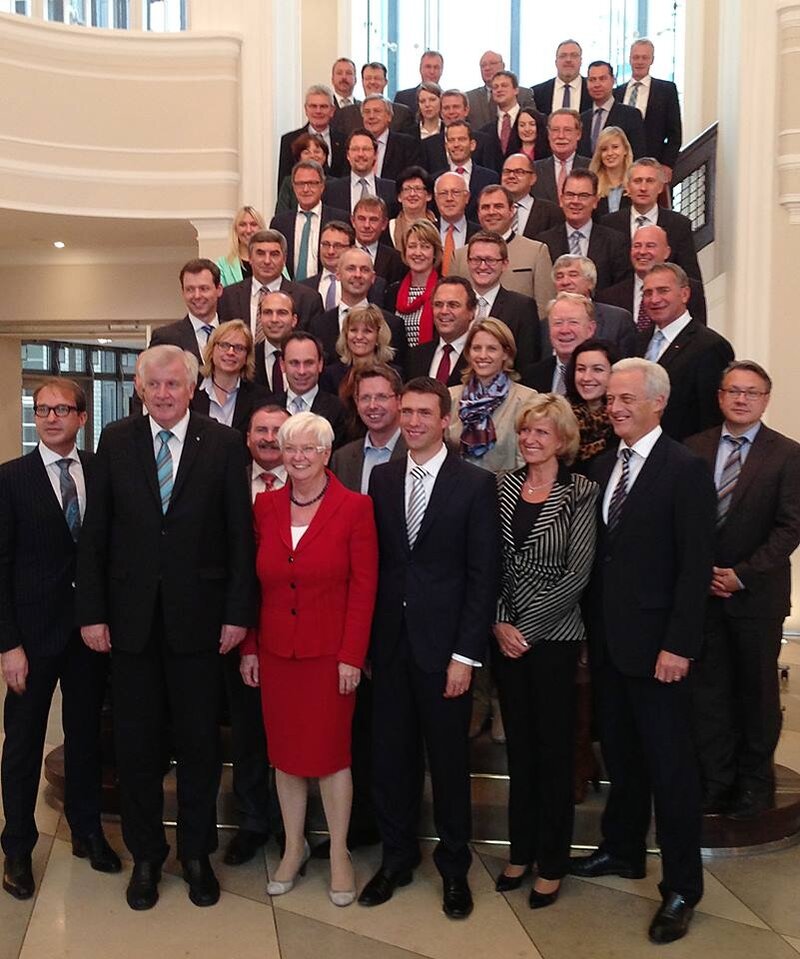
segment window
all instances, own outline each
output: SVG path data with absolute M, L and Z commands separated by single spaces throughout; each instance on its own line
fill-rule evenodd
M 144 0 L 144 29 L 156 32 L 174 32 L 186 29 L 186 0 Z

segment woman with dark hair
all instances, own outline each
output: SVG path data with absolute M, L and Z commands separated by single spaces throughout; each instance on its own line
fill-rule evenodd
M 325 140 L 321 137 L 304 131 L 291 144 L 293 165 L 301 160 L 314 160 L 322 166 L 325 173 L 329 174 L 329 149 Z M 280 185 L 275 210 L 275 214 L 286 211 L 296 210 L 297 202 L 292 186 L 291 172 L 284 177 Z
M 420 140 L 426 139 L 440 133 L 442 129 L 441 112 L 441 103 L 442 91 L 440 86 L 434 82 L 421 82 L 417 90 L 417 134 Z
M 434 335 L 432 304 L 433 291 L 438 281 L 443 252 L 439 231 L 434 224 L 427 220 L 418 220 L 410 225 L 404 236 L 400 249 L 402 259 L 409 271 L 401 281 L 394 283 L 387 289 L 385 307 L 388 311 L 396 313 L 404 322 L 409 349 L 430 341 Z
M 580 428 L 580 444 L 575 460 L 575 469 L 584 473 L 586 464 L 615 441 L 615 434 L 606 410 L 605 393 L 612 366 L 620 358 L 614 346 L 607 341 L 591 338 L 576 347 L 566 368 L 567 397 L 571 404 Z
M 534 108 L 523 106 L 519 112 L 517 126 L 517 130 L 521 144 L 519 152 L 527 156 L 532 164 L 537 157 L 536 146 L 538 131 L 538 120 L 542 117 Z
M 433 197 L 433 178 L 422 166 L 410 166 L 401 171 L 396 180 L 396 193 L 401 209 L 397 216 L 389 221 L 389 233 L 395 248 L 400 249 L 409 226 L 416 221 L 427 219 L 435 223 L 435 215 L 427 208 Z

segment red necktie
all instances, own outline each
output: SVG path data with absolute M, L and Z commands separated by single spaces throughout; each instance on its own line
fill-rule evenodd
M 455 172 L 458 174 L 463 176 L 465 172 L 465 168 L 462 166 L 458 166 Z
M 637 315 L 636 322 L 637 329 L 641 331 L 651 330 L 654 324 L 652 318 L 650 317 L 645 304 L 644 298 L 642 297 Z
M 510 116 L 508 113 L 504 113 L 501 125 L 500 140 L 502 150 L 504 154 L 507 152 L 511 133 L 511 125 Z
M 442 350 L 442 355 L 435 377 L 436 380 L 447 386 L 451 371 L 450 355 L 454 350 L 451 344 L 444 344 Z

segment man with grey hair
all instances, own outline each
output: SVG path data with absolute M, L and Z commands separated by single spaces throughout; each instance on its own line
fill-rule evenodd
M 437 51 L 431 50 L 425 50 L 420 57 L 419 71 L 421 82 L 429 82 L 440 84 L 441 76 L 443 72 L 443 55 Z M 418 83 L 415 87 L 398 90 L 393 101 L 405 105 L 415 116 L 417 111 L 417 97 L 420 86 Z
M 156 905 L 161 868 L 169 850 L 162 822 L 165 749 L 171 738 L 177 759 L 178 804 L 177 853 L 193 904 L 211 906 L 219 899 L 219 887 L 208 857 L 217 848 L 216 803 L 221 771 L 218 721 L 221 657 L 237 646 L 255 620 L 254 544 L 244 448 L 239 433 L 188 410 L 197 378 L 197 359 L 177 346 L 163 345 L 145 350 L 137 364 L 136 387 L 149 414 L 110 423 L 100 437 L 78 552 L 76 616 L 85 644 L 98 653 L 114 652 L 111 663 L 116 751 L 123 837 L 135 861 L 126 896 L 131 909 L 144 910 Z
M 629 357 L 614 364 L 607 388 L 607 408 L 619 444 L 594 459 L 588 475 L 601 485 L 601 515 L 595 571 L 585 599 L 602 747 L 611 787 L 602 822 L 603 841 L 591 856 L 572 859 L 571 874 L 587 878 L 616 874 L 632 880 L 646 876 L 646 840 L 654 800 L 657 835 L 662 857 L 661 903 L 649 927 L 649 939 L 656 943 L 672 942 L 686 934 L 693 911 L 703 892 L 700 782 L 692 735 L 688 669 L 701 650 L 705 599 L 711 580 L 717 496 L 704 462 L 662 431 L 660 421 L 671 391 L 666 370 L 647 360 Z
M 547 304 L 546 313 L 549 336 L 553 351 L 552 356 L 529 365 L 522 370 L 522 384 L 541 392 L 550 392 L 566 395 L 566 367 L 576 347 L 596 334 L 594 306 L 588 297 L 572 292 L 560 292 Z
M 316 84 L 309 87 L 305 97 L 304 108 L 308 123 L 302 127 L 284 134 L 281 138 L 279 151 L 278 186 L 279 190 L 285 176 L 289 175 L 293 164 L 292 144 L 297 137 L 305 132 L 319 137 L 325 141 L 328 147 L 329 155 L 326 173 L 335 177 L 341 176 L 344 168 L 344 135 L 330 125 L 336 111 L 333 92 L 330 87 L 324 84 Z
M 388 82 L 388 77 L 386 65 L 378 61 L 371 61 L 362 65 L 361 72 L 362 87 L 365 95 L 376 94 L 383 95 Z M 346 137 L 354 130 L 362 126 L 361 101 L 356 102 L 337 111 L 334 118 L 334 123 Z M 395 103 L 391 125 L 393 131 L 415 136 L 417 130 L 416 117 L 416 105 L 413 113 L 402 103 Z
M 375 137 L 377 145 L 377 156 L 375 164 L 375 175 L 384 179 L 395 180 L 399 173 L 407 167 L 415 165 L 424 165 L 424 157 L 420 142 L 407 134 L 393 132 L 390 128 L 394 110 L 392 103 L 379 94 L 369 94 L 362 103 L 360 108 L 364 128 Z

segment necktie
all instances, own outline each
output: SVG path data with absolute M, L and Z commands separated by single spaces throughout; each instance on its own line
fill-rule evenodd
M 206 344 L 207 344 L 210 337 L 213 331 L 213 326 L 204 323 L 201 327 L 202 332 L 205 334 Z
M 450 357 L 454 350 L 451 344 L 444 344 L 442 348 L 442 356 L 434 378 L 446 386 L 451 372 L 451 364 Z
M 595 110 L 591 134 L 591 145 L 592 153 L 594 154 L 598 138 L 603 126 L 603 116 L 605 111 L 601 108 Z
M 271 491 L 273 488 L 276 481 L 276 477 L 273 473 L 267 472 L 263 472 L 258 477 L 263 487 L 263 491 Z
M 571 104 L 571 88 L 569 84 L 565 84 L 563 90 L 562 109 L 570 108 Z
M 642 85 L 640 81 L 636 81 L 633 85 L 630 96 L 629 101 L 629 106 L 633 107 L 637 107 L 637 103 L 639 91 Z
M 510 115 L 504 112 L 502 120 L 500 135 L 500 141 L 503 154 L 507 153 L 511 132 L 511 126 Z
M 310 211 L 300 211 L 305 218 L 301 235 L 298 261 L 295 265 L 295 273 L 294 277 L 295 281 L 300 281 L 306 279 L 308 275 L 308 261 L 311 227 L 313 213 Z
M 566 371 L 565 364 L 559 360 L 556 360 L 556 374 L 553 392 L 562 396 L 566 394 Z
M 649 222 L 647 217 L 640 214 L 635 218 L 635 222 L 638 229 L 648 225 Z
M 332 309 L 336 306 L 336 280 L 333 274 L 328 274 L 329 284 L 325 299 L 325 307 L 326 311 Z
M 624 504 L 627 496 L 629 477 L 629 464 L 633 451 L 629 448 L 623 448 L 619 454 L 622 460 L 622 472 L 609 504 L 607 525 L 609 530 L 613 532 L 619 521 Z
M 60 471 L 60 489 L 63 513 L 68 527 L 72 536 L 73 540 L 77 542 L 81 527 L 80 509 L 76 484 L 70 472 L 71 459 L 64 458 L 55 462 Z
M 641 331 L 650 330 L 653 326 L 653 322 L 647 310 L 644 299 L 642 296 L 637 314 L 636 323 L 637 329 Z
M 340 99 L 340 108 L 351 105 L 352 101 L 350 97 L 344 97 Z
M 260 319 L 260 313 L 261 301 L 268 291 L 266 287 L 258 285 L 258 290 L 256 294 L 257 283 L 253 279 L 253 290 L 254 294 L 257 298 L 258 305 L 256 311 L 256 319 L 254 335 L 254 344 L 257 345 L 265 340 L 265 334 Z
M 559 163 L 559 169 L 557 179 L 557 189 L 559 197 L 563 190 L 564 185 L 567 175 L 567 164 L 566 160 L 558 160 L 555 162 Z
M 478 318 L 482 320 L 487 318 L 489 314 L 489 305 L 488 301 L 485 297 L 481 296 L 478 299 Z
M 463 176 L 465 172 L 465 168 L 462 166 L 457 166 L 455 172 L 460 175 Z
M 730 507 L 733 492 L 740 475 L 742 467 L 741 452 L 742 448 L 747 441 L 746 437 L 736 438 L 727 435 L 726 440 L 733 448 L 724 464 L 719 483 L 718 492 L 717 517 L 717 527 L 723 525 Z
M 661 330 L 656 330 L 653 335 L 649 344 L 644 358 L 653 362 L 657 362 L 661 354 L 662 345 L 666 340 Z
M 302 396 L 295 396 L 291 403 L 291 413 L 296 414 L 306 411 L 306 402 Z
M 569 239 L 570 253 L 577 256 L 582 255 L 581 241 L 585 238 L 581 231 L 575 230 L 570 235 Z
M 442 268 L 442 276 L 448 275 L 452 259 L 455 251 L 454 234 L 454 226 L 451 224 L 447 227 L 443 251 Z
M 157 436 L 161 443 L 156 459 L 157 476 L 162 508 L 162 513 L 166 513 L 169 505 L 173 487 L 173 460 L 168 444 L 169 439 L 173 436 L 172 432 L 163 429 L 158 431 Z
M 276 349 L 273 353 L 272 379 L 272 394 L 279 394 L 284 392 L 284 382 L 280 363 L 281 351 Z
M 519 230 L 519 224 L 520 210 L 522 209 L 522 205 L 519 201 L 514 204 L 514 212 L 512 220 L 512 232 L 516 234 Z
M 426 509 L 425 494 L 423 479 L 427 475 L 425 469 L 419 466 L 414 466 L 411 471 L 412 481 L 412 487 L 407 510 L 407 533 L 409 546 L 413 547 L 419 532 Z
M 366 179 L 362 177 L 363 178 L 359 178 L 358 183 L 360 185 L 361 189 L 360 199 L 364 199 L 369 196 L 368 184 Z

